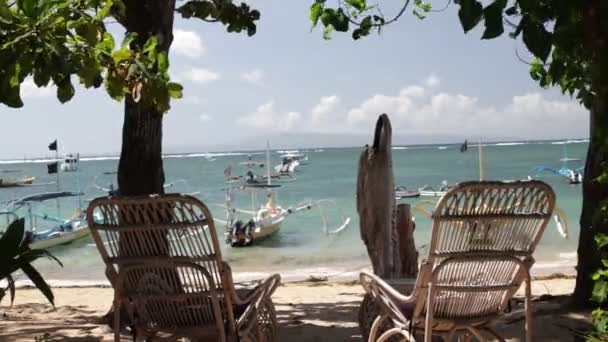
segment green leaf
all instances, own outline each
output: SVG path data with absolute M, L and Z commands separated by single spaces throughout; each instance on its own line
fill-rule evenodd
M 74 95 L 75 91 L 70 79 L 69 77 L 70 76 L 66 77 L 64 81 L 59 84 L 57 84 L 57 97 L 61 103 L 65 103 L 72 99 Z
M 173 98 L 177 99 L 182 98 L 183 94 L 183 89 L 182 85 L 172 82 L 167 83 L 167 87 L 170 97 Z
M 502 17 L 503 11 L 507 4 L 507 0 L 495 0 L 492 4 L 483 9 L 484 23 L 485 29 L 483 34 L 482 39 L 492 39 L 504 34 L 503 15 Z
M 513 7 L 509 7 L 505 12 L 505 14 L 509 16 L 513 16 L 518 14 L 518 11 L 516 6 L 511 6 Z
M 157 45 L 158 40 L 157 40 L 156 36 L 151 36 L 146 42 L 144 46 L 143 51 L 145 53 L 152 53 L 156 51 Z
M 27 17 L 32 18 L 36 18 L 38 15 L 38 0 L 17 0 L 17 5 L 18 7 Z
M 0 263 L 5 262 L 8 260 L 13 259 L 17 254 L 22 241 L 24 237 L 25 228 L 24 225 L 24 218 L 20 218 L 12 222 L 7 228 L 0 238 Z
M 324 7 L 324 3 L 322 2 L 316 2 L 311 6 L 310 13 L 310 19 L 312 22 L 312 28 L 316 27 L 323 11 Z
M 99 11 L 97 14 L 97 18 L 102 19 L 106 18 L 110 13 L 112 7 L 114 3 L 113 0 L 106 0 L 105 4 L 104 5 Z
M 6 2 L 7 1 L 0 1 L 0 22 L 3 23 L 7 24 L 11 24 L 13 20 L 13 15 L 8 6 Z
M 362 12 L 367 8 L 367 4 L 366 0 L 345 0 L 346 3 L 352 7 L 356 9 L 360 12 Z
M 331 38 L 331 34 L 334 28 L 333 29 L 333 25 L 330 24 L 326 26 L 323 32 L 323 39 L 328 40 L 332 39 Z
M 458 14 L 462 27 L 465 33 L 466 33 L 472 29 L 478 24 L 482 17 L 483 11 L 483 6 L 478 1 L 474 0 L 460 0 L 459 2 L 460 8 Z
M 21 263 L 20 266 L 21 269 L 42 293 L 54 307 L 54 295 L 50 287 L 44 279 L 40 274 L 31 264 L 27 263 Z
M 112 53 L 112 57 L 114 61 L 115 64 L 120 64 L 122 61 L 130 59 L 132 57 L 133 53 L 131 50 L 123 47 L 119 50 L 117 50 Z
M 127 32 L 125 35 L 125 36 L 121 45 L 121 48 L 124 49 L 130 49 L 131 45 L 131 44 L 137 37 L 138 36 L 137 33 L 133 32 Z
M 543 61 L 546 61 L 551 51 L 552 43 L 552 35 L 547 31 L 542 23 L 538 23 L 533 21 L 527 17 L 522 18 L 523 30 L 523 40 L 529 51 L 536 57 Z
M 114 49 L 115 48 L 115 44 L 114 37 L 108 32 L 104 32 L 102 40 L 97 44 L 97 48 L 104 51 L 108 53 L 111 53 Z
M 157 54 L 157 64 L 159 73 L 163 73 L 167 72 L 169 67 L 169 63 L 168 56 L 166 51 L 161 51 L 161 52 Z

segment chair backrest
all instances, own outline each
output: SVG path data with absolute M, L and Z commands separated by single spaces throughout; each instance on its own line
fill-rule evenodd
M 534 261 L 532 255 L 552 215 L 555 205 L 555 195 L 550 186 L 543 182 L 537 181 L 494 182 L 483 181 L 461 183 L 444 195 L 437 204 L 433 214 L 433 225 L 427 265 L 431 273 L 426 275 L 436 289 L 433 308 L 434 316 L 438 318 L 445 317 L 481 317 L 501 313 L 522 283 Z M 420 305 L 416 313 L 421 314 L 427 309 Z
M 194 197 L 176 194 L 167 194 L 141 197 L 104 197 L 93 200 L 90 204 L 87 211 L 88 224 L 97 247 L 106 265 L 106 274 L 113 286 L 121 270 L 136 265 L 153 265 L 159 263 L 165 265 L 167 261 L 193 263 L 205 269 L 213 283 L 222 307 L 222 313 L 233 325 L 234 319 L 229 291 L 223 280 L 224 268 L 216 230 L 212 216 L 207 207 Z M 182 283 L 182 288 L 191 285 Z M 180 284 L 185 279 L 179 279 Z

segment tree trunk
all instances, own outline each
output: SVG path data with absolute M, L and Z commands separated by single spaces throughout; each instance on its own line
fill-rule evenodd
M 118 185 L 120 194 L 126 196 L 153 194 L 162 194 L 165 180 L 162 159 L 162 121 L 164 113 L 160 113 L 154 108 L 146 108 L 141 100 L 138 104 L 131 97 L 126 96 L 121 153 L 118 169 Z M 149 37 L 156 35 L 159 39 L 159 47 L 168 52 L 173 39 L 173 22 L 175 6 L 175 0 L 125 0 L 126 13 L 125 24 L 127 32 L 134 32 L 138 34 L 138 38 L 133 43 L 135 48 L 143 46 Z
M 401 269 L 400 276 L 406 278 L 416 278 L 418 271 L 418 251 L 416 250 L 414 236 L 415 224 L 412 218 L 411 208 L 409 204 L 398 204 L 396 212 L 396 231 L 399 235 L 398 252 L 399 250 Z
M 131 96 L 127 95 L 125 101 L 122 146 L 118 169 L 118 191 L 121 196 L 132 196 L 164 193 L 164 184 L 165 180 L 162 157 L 162 120 L 164 114 L 154 108 L 150 108 L 143 105 L 145 101 L 135 102 Z M 124 0 L 126 11 L 126 16 L 120 20 L 128 32 L 137 32 L 137 37 L 132 44 L 132 49 L 140 49 L 150 37 L 155 36 L 159 39 L 158 46 L 168 52 L 173 39 L 173 23 L 175 7 L 175 0 Z M 112 327 L 114 314 L 112 308 L 101 320 Z M 124 307 L 120 311 L 121 318 L 120 322 L 123 326 L 128 324 L 128 316 Z M 166 241 L 158 242 L 167 245 Z
M 602 11 L 599 0 L 591 1 L 585 19 L 586 27 L 586 44 L 592 52 L 593 67 L 592 72 L 592 89 L 595 93 L 590 114 L 590 138 L 585 167 L 583 183 L 583 198 L 582 211 L 580 219 L 580 229 L 578 251 L 577 278 L 573 298 L 574 305 L 581 306 L 590 306 L 593 287 L 592 274 L 602 267 L 601 254 L 596 245 L 594 238 L 598 233 L 608 234 L 608 222 L 605 218 L 606 214 L 601 212 L 601 208 L 605 206 L 608 199 L 608 183 L 597 181 L 598 177 L 607 171 L 606 166 L 608 159 L 608 59 L 606 35 L 602 30 L 601 21 L 608 18 L 601 18 Z

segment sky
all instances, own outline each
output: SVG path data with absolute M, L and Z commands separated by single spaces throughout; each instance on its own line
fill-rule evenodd
M 521 42 L 505 37 L 490 41 L 482 41 L 479 27 L 465 35 L 460 26 L 454 4 L 444 12 L 432 13 L 422 21 L 407 13 L 396 23 L 360 41 L 353 41 L 349 34 L 334 34 L 330 41 L 323 40 L 321 29 L 312 30 L 307 11 L 312 1 L 248 0 L 249 4 L 262 11 L 255 37 L 226 32 L 221 24 L 176 18 L 174 29 L 175 37 L 170 56 L 172 78 L 182 83 L 185 89 L 183 99 L 174 101 L 164 120 L 163 149 L 167 152 L 246 149 L 269 138 L 273 147 L 288 146 L 291 138 L 308 146 L 357 145 L 372 135 L 375 121 L 380 113 L 388 113 L 392 121 L 394 134 L 401 137 L 416 137 L 418 143 L 434 143 L 446 137 L 492 140 L 514 140 L 584 138 L 588 136 L 589 114 L 575 101 L 555 90 L 543 90 L 530 78 L 527 65 L 516 58 L 516 51 L 525 59 L 531 59 Z M 63 105 L 56 100 L 54 87 L 38 88 L 27 79 L 21 90 L 25 105 L 22 109 L 11 109 L 1 104 L 0 159 L 48 156 L 47 143 L 58 138 L 61 151 L 85 154 L 116 154 L 120 151 L 123 110 L 122 104 L 110 99 L 103 89 L 87 90 L 79 87 L 73 100 Z M 109 26 L 119 42 L 123 36 L 117 23 Z M 385 5 L 382 11 L 388 16 L 397 9 Z M 434 1 L 437 9 L 446 3 Z

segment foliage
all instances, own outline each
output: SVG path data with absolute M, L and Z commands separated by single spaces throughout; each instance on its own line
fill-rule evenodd
M 608 339 L 608 311 L 605 311 L 604 308 L 608 302 L 608 252 L 608 236 L 603 234 L 599 234 L 595 236 L 596 244 L 599 250 L 603 251 L 602 264 L 604 266 L 593 274 L 594 285 L 593 290 L 593 300 L 600 306 L 592 312 L 593 323 L 595 331 L 588 339 L 588 341 L 600 341 Z
M 47 257 L 62 266 L 61 262 L 46 250 L 33 250 L 29 248 L 29 241 L 25 238 L 24 219 L 17 219 L 10 224 L 6 230 L 0 237 L 0 280 L 7 280 L 7 287 L 3 289 L 0 288 L 0 302 L 7 292 L 7 290 L 10 294 L 11 304 L 13 303 L 15 295 L 15 285 L 13 275 L 16 271 L 20 270 L 25 274 L 50 302 L 54 306 L 54 296 L 50 287 L 39 272 L 33 267 L 32 262 L 42 257 Z
M 182 98 L 182 85 L 170 81 L 166 37 L 159 35 L 153 36 L 143 42 L 137 39 L 137 35 L 129 31 L 120 46 L 116 48 L 115 39 L 106 29 L 106 22 L 112 19 L 125 24 L 125 5 L 122 0 L 20 0 L 14 1 L 0 0 L 0 63 L 3 67 L 0 71 L 0 102 L 11 107 L 22 107 L 21 86 L 27 77 L 32 77 L 37 87 L 44 87 L 53 84 L 57 87 L 57 97 L 62 104 L 68 101 L 76 94 L 72 79 L 77 78 L 85 88 L 97 88 L 103 85 L 109 96 L 116 100 L 122 100 L 125 95 L 131 95 L 135 102 L 140 102 L 163 113 L 169 110 L 171 98 Z M 244 3 L 237 7 L 231 0 L 191 0 L 176 10 L 185 18 L 193 17 L 212 22 L 217 21 L 226 25 L 229 32 L 239 32 L 246 30 L 249 35 L 255 34 L 260 13 Z
M 584 31 L 583 20 L 586 3 L 579 1 L 494 0 L 485 6 L 478 0 L 453 0 L 459 8 L 458 15 L 463 30 L 466 34 L 483 22 L 483 33 L 480 39 L 494 39 L 504 34 L 506 25 L 511 31 L 508 35 L 512 38 L 521 38 L 526 47 L 536 58 L 531 65 L 531 75 L 542 87 L 557 86 L 565 93 L 576 96 L 581 103 L 590 108 L 593 93 L 591 89 L 590 51 L 584 46 L 585 42 L 581 37 Z M 352 32 L 353 39 L 358 39 L 368 35 L 373 27 L 379 32 L 382 27 L 396 21 L 405 11 L 411 1 L 407 1 L 395 17 L 389 20 L 385 18 L 377 5 L 369 6 L 366 0 L 349 0 L 334 7 L 328 7 L 325 0 L 315 0 L 311 6 L 310 17 L 314 28 L 320 20 L 325 28 L 323 36 L 328 37 L 327 32 L 336 31 L 347 32 L 351 27 L 356 27 Z M 420 0 L 415 0 L 413 13 L 422 19 L 431 9 L 430 5 Z

